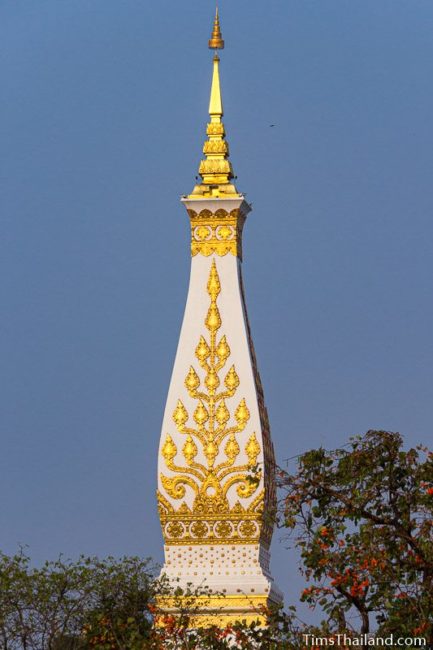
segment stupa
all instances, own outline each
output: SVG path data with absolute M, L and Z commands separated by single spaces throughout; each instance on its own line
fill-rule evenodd
M 281 603 L 282 597 L 271 576 L 269 566 L 275 504 L 274 455 L 265 403 L 247 316 L 241 271 L 242 257 L 242 230 L 251 207 L 236 187 L 224 128 L 218 52 L 224 48 L 217 9 L 209 46 L 214 52 L 207 135 L 199 168 L 200 181 L 190 194 L 180 198 L 188 213 L 191 230 L 191 271 L 187 301 L 163 421 L 158 462 L 158 505 L 164 540 L 165 561 L 162 571 L 173 586 L 191 590 L 206 588 L 207 593 L 187 598 L 194 625 L 198 627 L 213 625 L 225 626 L 238 620 L 266 622 L 265 609 L 271 603 Z M 165 613 L 179 611 L 179 600 L 167 596 L 159 598 L 159 606 Z

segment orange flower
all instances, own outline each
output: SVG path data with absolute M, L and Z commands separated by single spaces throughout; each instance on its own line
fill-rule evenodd
M 320 535 L 324 537 L 328 536 L 329 534 L 329 532 L 327 528 L 326 527 L 322 527 L 320 531 Z
M 427 622 L 423 622 L 419 627 L 415 628 L 414 627 L 413 633 L 415 636 L 421 634 L 426 630 L 428 626 Z

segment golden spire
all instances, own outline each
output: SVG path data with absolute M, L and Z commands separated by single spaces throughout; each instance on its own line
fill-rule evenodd
M 240 196 L 237 191 L 235 185 L 231 182 L 234 177 L 232 166 L 229 160 L 229 148 L 228 143 L 225 139 L 225 129 L 222 121 L 223 111 L 219 71 L 219 64 L 220 60 L 216 52 L 213 58 L 213 71 L 209 107 L 210 121 L 207 125 L 207 133 L 208 139 L 204 142 L 203 151 L 205 158 L 200 162 L 199 173 L 202 179 L 201 183 L 196 185 L 192 193 L 188 198 L 200 198 L 204 196 L 219 197 L 227 197 Z M 209 48 L 215 50 L 225 48 L 220 27 L 219 16 L 217 7 L 211 37 L 209 41 Z
M 209 113 L 212 119 L 213 116 L 219 119 L 219 123 L 221 123 L 221 118 L 223 114 L 223 110 L 221 93 L 219 71 L 219 57 L 215 54 L 213 61 L 213 73 L 210 97 L 209 108 Z
M 221 33 L 219 20 L 218 7 L 216 7 L 216 12 L 214 22 L 213 31 L 210 39 L 208 43 L 210 49 L 224 49 L 224 41 Z

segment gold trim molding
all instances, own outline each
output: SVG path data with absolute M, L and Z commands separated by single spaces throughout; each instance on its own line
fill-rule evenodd
M 222 208 L 213 213 L 207 209 L 203 210 L 198 213 L 191 209 L 188 209 L 191 226 L 191 252 L 192 256 L 199 254 L 206 256 L 213 254 L 220 256 L 224 256 L 228 253 L 236 256 L 242 259 L 242 231 L 246 216 L 239 208 L 228 212 Z
M 165 627 L 164 617 L 171 615 L 180 616 L 184 610 L 188 616 L 190 628 L 208 627 L 215 626 L 222 628 L 245 620 L 248 625 L 255 622 L 260 626 L 266 625 L 267 621 L 266 611 L 272 601 L 267 594 L 242 594 L 236 595 L 207 595 L 193 596 L 183 595 L 178 597 L 168 596 L 158 596 L 156 600 L 158 611 L 156 615 L 156 627 Z

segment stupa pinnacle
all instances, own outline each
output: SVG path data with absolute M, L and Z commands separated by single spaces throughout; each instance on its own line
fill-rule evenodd
M 205 142 L 203 148 L 205 159 L 200 162 L 199 173 L 202 179 L 202 184 L 196 185 L 189 198 L 199 198 L 205 196 L 240 196 L 232 182 L 234 176 L 232 167 L 229 159 L 229 146 L 225 136 L 225 129 L 222 120 L 223 114 L 223 108 L 219 70 L 220 58 L 216 52 L 213 58 L 213 71 L 209 105 L 209 112 L 210 120 L 207 126 L 207 134 L 208 138 Z M 215 50 L 224 49 L 224 41 L 222 37 L 217 8 L 212 35 L 209 41 L 209 48 Z
M 218 6 L 216 10 L 213 29 L 211 37 L 208 43 L 209 49 L 213 49 L 217 50 L 220 49 L 224 49 L 224 41 L 222 37 L 219 20 Z
M 241 241 L 244 222 L 251 208 L 235 187 L 223 122 L 223 109 L 219 70 L 220 57 L 214 57 L 206 140 L 199 169 L 201 180 L 189 195 L 182 197 L 191 225 L 191 272 L 187 302 L 164 415 L 158 461 L 158 504 L 165 545 L 165 562 L 162 571 L 174 586 L 208 587 L 209 594 L 188 600 L 193 626 L 224 625 L 238 620 L 266 622 L 261 606 L 281 601 L 281 594 L 274 584 L 269 569 L 269 549 L 273 530 L 272 515 L 275 507 L 274 458 L 266 409 L 246 312 L 241 273 Z M 209 47 L 214 50 L 224 48 L 217 9 Z M 163 611 L 176 613 L 179 603 L 168 597 L 161 597 L 158 602 Z

